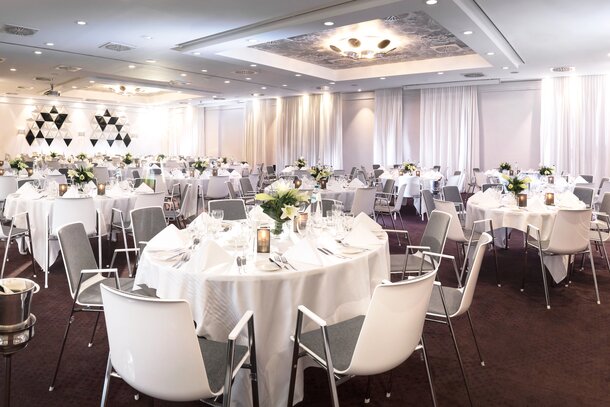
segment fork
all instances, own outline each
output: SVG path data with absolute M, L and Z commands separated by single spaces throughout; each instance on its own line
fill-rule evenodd
M 286 257 L 282 254 L 278 254 L 281 261 L 286 264 L 295 271 L 297 271 L 297 269 L 289 262 L 288 261 Z
M 336 257 L 340 259 L 348 259 L 350 258 L 342 255 L 336 254 L 330 250 L 325 248 L 318 248 L 319 251 L 327 255 Z

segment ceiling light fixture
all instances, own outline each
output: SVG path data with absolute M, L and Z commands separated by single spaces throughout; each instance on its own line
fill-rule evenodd
M 200 55 L 200 52 L 193 52 L 193 55 L 198 56 Z
M 253 78 L 248 77 L 244 78 L 247 80 L 251 80 Z
M 51 47 L 55 45 L 53 42 L 46 42 L 45 45 L 47 46 L 51 46 Z
M 78 25 L 82 25 L 81 26 L 87 25 L 87 22 L 83 20 L 80 20 L 76 21 L 77 26 Z
M 442 75 L 445 73 L 441 71 L 442 72 L 437 72 L 437 75 Z
M 112 86 L 109 86 L 108 89 L 117 94 L 123 96 L 132 96 L 137 95 L 144 92 L 144 89 L 143 89 L 139 87 L 123 85 L 116 85 Z
M 43 53 L 41 51 L 37 50 L 33 52 L 35 53 L 33 54 L 40 55 Z
M 10 68 L 9 70 L 12 72 L 16 72 L 18 70 L 15 68 Z
M 130 69 L 134 69 L 137 67 L 134 65 L 129 65 L 128 68 Z
M 429 5 L 433 5 L 437 4 L 437 0 L 426 0 L 426 4 Z
M 250 67 L 257 67 L 257 64 L 250 64 Z
M 510 68 L 507 66 L 503 66 L 502 68 L 503 70 L 507 70 Z
M 362 88 L 361 90 L 360 88 L 356 91 L 361 92 L 362 92 Z
M 225 80 L 224 82 L 225 84 L 229 84 L 230 82 L 230 80 Z
M 264 86 L 261 87 L 262 90 L 266 90 L 268 88 Z
M 295 74 L 296 77 L 300 77 L 303 75 L 296 73 L 298 74 Z
M 201 72 L 207 73 L 208 72 L 207 69 L 202 69 Z
M 378 79 L 382 80 L 386 80 L 386 78 L 385 77 L 381 77 Z
M 188 75 L 185 73 L 181 73 L 180 75 L 181 77 L 185 77 Z
M 287 84 L 282 84 L 282 87 L 287 87 Z
M 323 23 L 326 26 L 333 26 L 334 24 L 335 23 L 331 21 L 327 21 Z
M 336 39 L 331 41 L 329 48 L 333 51 L 347 57 L 355 60 L 360 59 L 367 59 L 380 58 L 393 51 L 396 49 L 395 44 L 390 39 L 374 35 L 365 35 L 359 36 L 353 35 L 353 36 Z
M 330 85 L 335 85 L 335 82 L 329 82 Z
M 96 82 L 94 80 L 90 80 L 89 82 L 90 84 L 94 84 Z
M 75 86 L 71 86 L 72 89 L 76 89 L 79 87 Z
M 486 55 L 491 56 L 495 55 L 495 52 L 487 52 Z
M 469 30 L 467 30 L 462 33 L 465 35 L 469 35 L 473 34 L 473 31 Z
M 149 63 L 156 63 L 156 60 L 151 59 L 147 59 L 146 62 Z

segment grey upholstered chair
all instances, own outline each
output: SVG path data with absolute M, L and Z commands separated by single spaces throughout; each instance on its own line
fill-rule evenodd
M 592 206 L 594 194 L 595 190 L 593 188 L 583 187 L 576 186 L 573 191 L 574 195 L 581 201 L 584 202 L 587 208 L 591 208 Z
M 224 211 L 224 215 L 223 220 L 232 221 L 239 220 L 243 220 L 247 219 L 247 215 L 245 205 L 243 200 L 239 199 L 221 199 L 221 200 L 208 201 L 208 213 L 210 213 L 214 210 L 219 209 Z
M 426 189 L 422 189 L 421 192 L 422 197 L 428 218 L 430 217 L 430 213 L 435 210 L 434 202 L 434 198 L 433 194 L 430 190 Z M 423 212 L 422 210 L 422 221 L 423 219 Z

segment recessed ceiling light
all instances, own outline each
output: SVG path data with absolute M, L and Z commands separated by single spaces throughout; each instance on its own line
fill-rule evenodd
M 251 95 L 255 97 L 259 96 L 261 94 L 257 93 L 252 93 Z
M 331 21 L 327 21 L 323 23 L 326 26 L 333 26 L 334 24 L 335 23 Z
M 144 35 L 141 37 L 147 40 L 152 40 L 153 38 L 153 37 L 148 35 Z
M 191 82 L 185 82 L 185 85 L 191 85 Z
M 247 80 L 251 80 L 253 78 L 248 77 L 244 78 Z
M 45 45 L 48 46 L 53 46 L 56 45 L 52 42 L 46 42 Z
M 502 68 L 503 70 L 507 70 L 510 68 L 507 66 L 503 66 Z
M 473 31 L 469 30 L 467 30 L 462 33 L 465 35 L 469 35 L 473 34 Z
M 94 84 L 96 82 L 94 80 L 90 80 L 89 82 L 90 84 Z
M 183 92 L 181 91 L 177 91 L 178 94 L 179 92 L 179 94 Z
M 70 87 L 73 89 L 77 89 L 79 87 L 75 86 Z
M 356 91 L 361 92 L 362 92 L 362 88 L 361 90 L 360 88 Z
M 335 85 L 335 82 L 329 82 L 330 85 Z
M 250 64 L 250 67 L 257 67 L 257 64 Z
M 429 5 L 433 5 L 437 4 L 437 0 L 426 0 L 426 4 Z
M 441 71 L 442 72 L 437 72 L 437 75 L 442 75 L 445 73 Z
M 12 72 L 16 72 L 18 70 L 15 68 L 10 68 L 9 70 Z
M 282 84 L 282 87 L 287 87 L 287 84 Z
M 491 56 L 495 55 L 495 52 L 487 52 L 486 55 Z
M 79 20 L 75 22 L 77 23 L 75 24 L 83 26 L 87 24 L 87 22 L 83 20 Z
M 134 69 L 137 67 L 134 65 L 129 65 L 128 68 L 130 69 Z
M 385 80 L 387 78 L 383 77 L 378 78 L 381 80 Z
M 207 73 L 208 71 L 206 69 L 202 69 L 201 72 Z
M 230 82 L 230 80 L 225 80 L 224 82 L 225 84 L 229 84 Z
M 193 55 L 198 56 L 200 55 L 200 52 L 193 52 Z
M 37 50 L 33 52 L 35 53 L 33 54 L 40 55 L 43 53 L 41 51 Z
M 264 86 L 261 87 L 262 90 L 266 90 L 268 88 Z
M 303 75 L 296 73 L 298 74 L 295 74 L 296 77 L 299 77 Z
M 156 60 L 151 59 L 147 59 L 146 62 L 149 63 L 156 63 Z
M 180 75 L 181 77 L 185 77 L 188 75 L 185 73 L 181 73 Z

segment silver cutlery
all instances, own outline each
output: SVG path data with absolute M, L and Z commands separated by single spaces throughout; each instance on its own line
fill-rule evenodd
M 289 266 L 292 270 L 297 271 L 297 270 L 287 259 L 283 254 L 279 254 L 279 252 L 277 255 L 281 261 L 283 263 Z
M 269 261 L 273 263 L 277 266 L 282 269 L 288 269 L 287 266 L 279 262 L 272 257 L 270 255 L 269 260 Z

